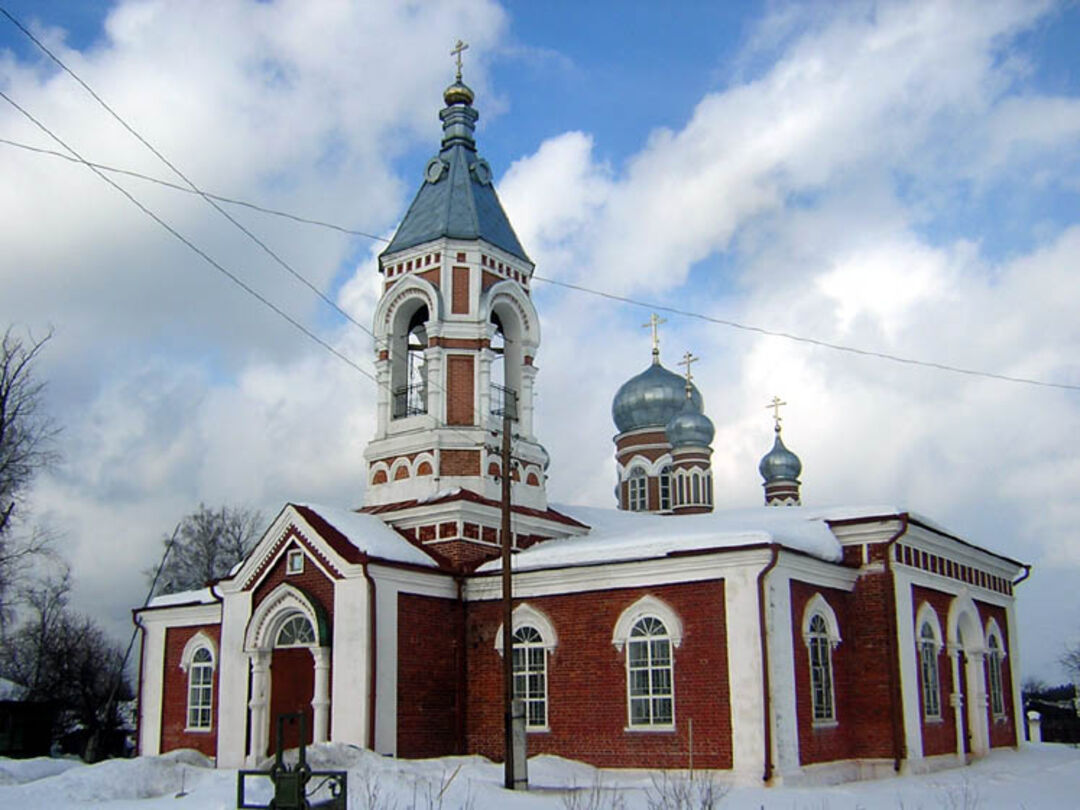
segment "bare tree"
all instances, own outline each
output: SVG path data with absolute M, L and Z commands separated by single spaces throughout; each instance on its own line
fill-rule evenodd
M 163 539 L 164 546 L 171 546 L 166 556 L 154 592 L 169 593 L 201 588 L 211 581 L 225 576 L 234 565 L 243 560 L 258 539 L 262 519 L 258 512 L 244 508 L 223 506 L 212 510 L 201 503 L 196 510 L 182 519 L 176 531 Z M 152 580 L 155 571 L 147 571 L 148 579 Z
M 1061 657 L 1060 662 L 1076 683 L 1080 683 L 1080 640 L 1066 647 Z
M 20 337 L 9 327 L 0 342 L 0 633 L 4 628 L 9 606 L 9 594 L 14 590 L 33 559 L 47 549 L 48 536 L 37 528 L 18 530 L 20 508 L 34 476 L 57 459 L 54 442 L 57 431 L 44 409 L 44 383 L 35 377 L 35 363 L 52 333 L 39 340 Z

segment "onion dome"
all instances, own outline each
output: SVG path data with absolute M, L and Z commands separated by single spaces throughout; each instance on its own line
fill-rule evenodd
M 775 481 L 797 481 L 802 469 L 801 461 L 795 454 L 786 448 L 781 438 L 779 426 L 777 426 L 775 439 L 773 448 L 760 460 L 759 471 L 766 485 Z
M 679 413 L 674 416 L 666 427 L 666 433 L 673 450 L 685 447 L 709 447 L 715 435 L 715 428 L 710 419 L 702 413 L 700 406 L 696 405 L 691 397 L 685 397 L 683 406 Z
M 615 396 L 612 405 L 612 415 L 618 431 L 622 433 L 647 427 L 664 428 L 680 413 L 687 398 L 685 378 L 664 368 L 659 362 L 658 357 L 655 353 L 651 367 L 622 384 Z M 689 398 L 699 414 L 703 408 L 703 401 L 700 393 L 692 383 Z
M 444 94 L 444 101 L 447 106 L 458 104 L 472 105 L 474 99 L 474 95 L 472 90 L 459 79 L 445 89 Z

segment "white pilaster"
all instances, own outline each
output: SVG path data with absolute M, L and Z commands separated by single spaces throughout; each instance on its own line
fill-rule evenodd
M 760 782 L 764 764 L 764 738 L 763 734 L 764 712 L 761 681 L 762 665 L 758 615 L 757 575 L 768 558 L 763 556 L 762 565 L 752 565 L 733 570 L 725 581 L 725 607 L 728 648 L 727 652 L 729 679 L 728 690 L 731 706 L 733 772 L 738 780 L 745 783 Z
M 314 679 L 313 698 L 311 702 L 313 710 L 313 735 L 312 739 L 315 744 L 329 741 L 329 710 L 330 706 L 329 689 L 329 680 L 331 656 L 329 647 L 312 647 L 310 651 L 314 661 Z
M 916 649 L 911 579 L 901 571 L 893 569 L 895 612 L 895 622 L 897 629 L 898 661 L 904 733 L 908 760 L 920 760 L 924 757 L 920 705 L 919 668 Z
M 248 766 L 255 767 L 267 755 L 269 726 L 268 717 L 271 676 L 270 671 L 272 650 L 258 650 L 249 654 L 251 663 L 251 698 L 248 705 L 250 712 L 250 753 L 248 757 Z

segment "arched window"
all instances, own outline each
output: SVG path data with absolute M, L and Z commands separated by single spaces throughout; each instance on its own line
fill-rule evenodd
M 198 646 L 192 654 L 187 668 L 188 676 L 187 730 L 198 731 L 210 730 L 212 723 L 214 656 L 209 646 Z
M 427 413 L 427 376 L 424 354 L 428 344 L 426 326 L 430 317 L 427 305 L 423 304 L 413 309 L 404 309 L 395 317 L 394 334 L 391 339 L 391 368 L 393 401 L 392 417 L 396 419 Z
M 630 511 L 647 511 L 647 478 L 644 470 L 639 467 L 635 467 L 631 472 L 628 481 L 628 507 Z
M 303 615 L 295 614 L 284 622 L 278 632 L 275 646 L 280 648 L 287 647 L 299 647 L 310 646 L 315 643 L 315 633 L 310 621 Z
M 627 644 L 627 677 L 630 726 L 634 728 L 647 727 L 673 727 L 673 667 L 671 638 L 664 623 L 654 616 L 644 616 L 632 626 Z
M 988 653 L 987 660 L 991 709 L 993 716 L 998 717 L 1005 715 L 1004 695 L 1001 670 L 1002 666 L 1003 652 L 999 641 L 996 635 L 990 634 L 988 642 Z
M 833 677 L 831 659 L 831 647 L 826 620 L 821 614 L 814 614 L 809 622 L 808 645 L 810 662 L 812 713 L 814 722 L 827 722 L 835 720 Z
M 526 727 L 532 729 L 547 728 L 547 649 L 540 631 L 531 625 L 525 625 L 516 629 L 513 635 L 513 698 L 525 700 L 526 712 Z
M 941 719 L 940 683 L 938 665 L 938 655 L 939 645 L 934 628 L 929 621 L 925 621 L 921 624 L 919 643 L 919 654 L 922 683 L 923 709 L 926 719 Z
M 659 481 L 659 494 L 660 502 L 659 507 L 661 511 L 666 511 L 672 508 L 671 498 L 672 490 L 672 469 L 669 464 L 661 469 Z
M 706 505 L 713 506 L 713 482 L 711 472 L 706 472 L 704 480 L 705 498 Z
M 700 482 L 700 476 L 697 472 L 691 474 L 692 486 L 692 503 L 696 505 L 701 503 Z

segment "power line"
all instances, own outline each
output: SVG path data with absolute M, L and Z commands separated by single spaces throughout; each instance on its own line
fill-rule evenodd
M 864 349 L 751 325 L 727 319 L 718 318 L 683 309 L 640 300 L 539 276 L 534 274 L 533 279 L 572 290 L 644 308 L 675 314 L 741 330 L 774 337 L 778 337 L 827 349 L 886 360 L 893 362 L 1002 381 L 1068 390 L 1080 390 L 1080 385 L 1050 382 L 983 371 L 934 362 L 908 358 L 888 353 Z
M 282 258 L 261 239 L 249 230 L 202 190 L 138 132 L 81 78 L 4 7 L 0 6 L 0 12 L 6 17 L 42 51 L 87 92 L 126 130 L 181 179 L 188 185 L 192 192 L 199 196 L 256 244 L 279 265 L 318 296 L 322 300 L 350 322 L 373 338 L 373 332 L 354 318 Z
M 0 89 L 0 96 L 29 120 L 103 180 L 118 191 L 147 216 L 152 219 L 206 262 L 228 278 L 244 291 L 259 301 L 302 333 L 360 373 L 377 383 L 376 377 L 290 316 L 231 272 L 147 207 L 129 192 L 87 161 L 73 148 Z
M 91 163 L 80 157 L 76 161 L 63 154 L 0 138 L 0 142 L 16 147 L 80 162 L 93 169 L 104 179 L 103 171 L 119 173 L 189 193 L 197 194 L 258 245 L 279 264 L 349 321 L 370 336 L 375 337 L 373 332 L 354 318 L 286 262 L 274 251 L 217 204 L 218 201 L 246 207 L 256 211 L 383 242 L 390 242 L 386 238 L 329 223 L 259 206 L 253 203 L 204 192 L 137 132 L 84 81 L 1 5 L 0 12 L 25 34 L 29 39 L 77 82 L 130 133 L 185 182 L 188 188 L 136 172 Z M 836 343 L 706 315 L 688 310 L 635 299 L 567 282 L 560 281 L 533 274 L 532 279 L 571 290 L 643 308 L 675 314 L 744 331 L 775 337 L 840 352 L 879 359 L 901 364 L 1014 383 L 1066 390 L 1080 390 L 1080 385 L 1052 382 L 985 371 L 918 359 Z
M 204 190 L 202 194 L 216 201 L 247 208 L 262 213 L 287 219 L 298 223 L 311 225 L 334 230 L 346 235 L 362 237 L 387 243 L 391 240 L 384 237 L 317 219 L 309 218 L 242 200 L 212 193 Z M 91 161 L 87 161 L 87 165 L 110 173 L 123 175 L 142 180 L 191 195 L 200 193 L 185 186 L 138 172 Z M 56 157 L 78 165 L 80 161 L 59 151 L 39 147 L 0 137 L 0 143 L 35 153 Z

